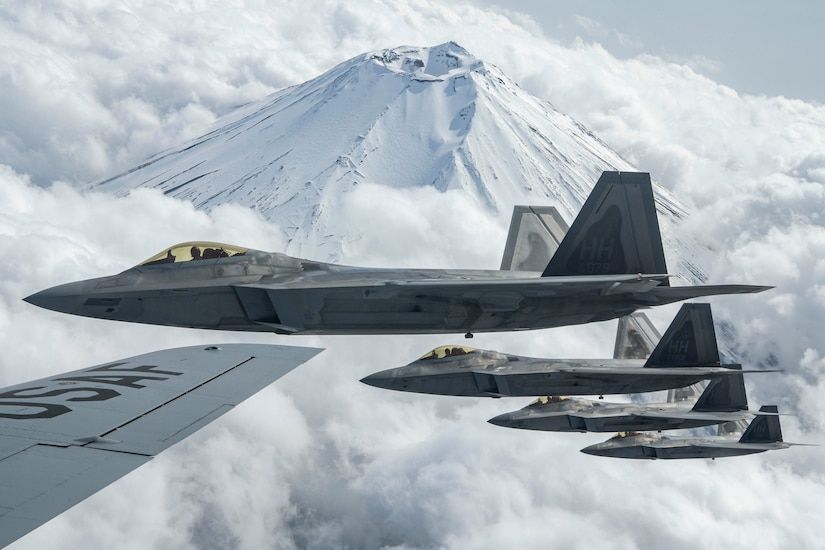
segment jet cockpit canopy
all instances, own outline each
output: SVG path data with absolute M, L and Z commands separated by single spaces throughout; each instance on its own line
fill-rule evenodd
M 559 403 L 570 400 L 570 398 L 566 396 L 539 396 L 529 404 L 528 407 L 538 407 L 543 405 Z
M 436 348 L 424 355 L 418 360 L 430 360 L 439 359 L 447 357 L 452 357 L 476 353 L 477 349 L 465 346 L 453 346 L 449 345 Z
M 624 432 L 619 432 L 610 438 L 612 440 L 622 439 L 636 436 L 644 434 L 640 431 L 622 431 Z
M 197 241 L 178 244 L 162 251 L 141 263 L 138 265 L 143 266 L 156 265 L 170 263 L 179 263 L 192 261 L 216 259 L 227 257 L 244 255 L 250 250 L 247 248 L 213 242 L 203 241 Z

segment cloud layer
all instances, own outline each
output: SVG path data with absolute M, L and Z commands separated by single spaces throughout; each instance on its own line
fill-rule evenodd
M 194 437 L 20 541 L 14 548 L 60 547 L 297 548 L 492 548 L 546 544 L 613 548 L 723 546 L 816 547 L 825 487 L 820 449 L 797 449 L 731 460 L 636 463 L 582 456 L 577 449 L 604 438 L 598 435 L 557 435 L 504 430 L 484 423 L 488 417 L 523 406 L 522 400 L 480 400 L 395 394 L 364 386 L 356 381 L 370 372 L 403 364 L 450 337 L 321 338 L 228 334 L 111 323 L 44 312 L 20 301 L 23 296 L 54 284 L 120 271 L 174 242 L 205 238 L 271 250 L 283 250 L 279 229 L 240 207 L 224 206 L 207 215 L 157 193 L 141 192 L 122 199 L 78 192 L 73 186 L 131 168 L 148 155 L 202 133 L 215 118 L 237 105 L 312 77 L 359 52 L 402 44 L 431 45 L 452 39 L 587 126 L 627 158 L 697 208 L 685 229 L 719 252 L 711 281 L 775 284 L 777 289 L 757 297 L 714 298 L 714 312 L 728 320 L 748 366 L 774 365 L 787 371 L 748 379 L 752 404 L 780 404 L 787 440 L 824 442 L 825 349 L 818 329 L 825 324 L 825 196 L 825 107 L 779 98 L 743 96 L 683 67 L 646 56 L 620 62 L 596 44 L 559 45 L 526 20 L 462 4 L 448 8 L 427 0 L 334 2 L 319 0 L 301 3 L 222 3 L 98 2 L 80 7 L 69 1 L 47 10 L 19 1 L 0 7 L 0 162 L 0 255 L 0 342 L 0 386 L 165 347 L 215 341 L 261 341 L 324 346 L 328 351 Z M 414 220 L 375 218 L 341 260 L 352 264 L 496 267 L 506 229 L 494 223 L 479 232 L 422 208 Z M 611 352 L 613 323 L 527 334 L 478 336 L 473 345 L 538 356 L 605 356 Z M 382 201 L 406 202 L 411 210 L 436 198 L 369 186 L 342 206 L 361 218 Z M 665 326 L 676 307 L 650 312 L 658 327 Z

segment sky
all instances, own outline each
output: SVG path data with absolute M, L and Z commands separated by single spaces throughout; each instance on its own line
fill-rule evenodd
M 551 1 L 513 0 L 505 3 L 492 0 L 477 0 L 477 5 L 503 8 L 530 15 L 548 37 L 570 44 L 577 40 L 598 42 L 613 55 L 621 59 L 647 54 L 690 67 L 695 71 L 743 94 L 786 97 L 819 103 L 825 102 L 825 77 L 817 69 L 825 42 L 820 29 L 825 10 L 821 3 L 814 0 L 800 0 L 778 3 L 767 0 L 718 2 L 707 0 L 685 3 L 664 3 L 653 0 L 642 0 L 631 4 L 599 0 Z
M 152 154 L 197 136 L 232 108 L 320 74 L 358 53 L 406 44 L 427 46 L 453 40 L 486 62 L 493 63 L 525 89 L 574 117 L 640 169 L 647 170 L 695 211 L 683 228 L 718 253 L 709 270 L 712 281 L 777 285 L 758 299 L 732 297 L 713 300 L 714 311 L 731 322 L 719 334 L 736 333 L 740 357 L 751 366 L 777 365 L 786 371 L 747 383 L 753 405 L 778 403 L 787 440 L 825 444 L 825 350 L 818 327 L 825 325 L 825 111 L 815 86 L 793 83 L 788 68 L 819 78 L 809 26 L 821 7 L 799 1 L 778 15 L 763 3 L 748 12 L 753 24 L 736 25 L 728 4 L 713 13 L 730 23 L 721 30 L 701 23 L 712 9 L 703 3 L 663 14 L 694 23 L 694 35 L 675 31 L 652 36 L 651 13 L 619 13 L 605 3 L 567 3 L 557 23 L 550 12 L 512 3 L 506 12 L 485 3 L 443 5 L 429 0 L 266 2 L 130 2 L 102 0 L 42 5 L 14 0 L 0 6 L 0 240 L 0 343 L 0 382 L 3 386 L 166 347 L 221 341 L 271 342 L 326 347 L 327 351 L 180 445 L 21 540 L 11 548 L 264 548 L 492 548 L 546 544 L 604 548 L 695 547 L 814 547 L 820 544 L 825 485 L 821 448 L 799 448 L 730 460 L 657 462 L 614 461 L 581 455 L 578 449 L 606 438 L 602 435 L 524 433 L 490 426 L 484 420 L 527 403 L 517 400 L 476 400 L 384 392 L 357 382 L 371 372 L 405 363 L 446 342 L 444 337 L 285 337 L 233 334 L 121 324 L 45 312 L 21 301 L 21 297 L 55 284 L 121 271 L 173 243 L 199 238 L 277 251 L 284 247 L 278 225 L 238 206 L 224 205 L 206 215 L 186 203 L 147 191 L 120 198 L 80 191 L 88 183 L 132 168 Z M 615 324 L 603 324 L 508 335 L 479 335 L 473 345 L 537 356 L 608 356 Z M 493 269 L 504 245 L 489 246 L 489 233 L 463 233 L 454 242 L 446 231 L 440 263 L 468 248 L 481 249 Z M 385 249 L 362 247 L 358 262 L 387 265 Z M 397 237 L 413 255 L 427 256 L 426 247 L 399 228 Z M 650 312 L 661 330 L 679 306 Z M 444 228 L 444 220 L 424 211 L 421 227 Z M 373 185 L 374 203 L 384 204 L 398 197 Z M 775 47 L 760 56 L 757 48 L 759 35 Z M 382 228 L 375 228 L 363 242 L 383 242 Z M 714 43 L 726 28 L 730 51 Z M 767 72 L 765 81 L 745 77 Z

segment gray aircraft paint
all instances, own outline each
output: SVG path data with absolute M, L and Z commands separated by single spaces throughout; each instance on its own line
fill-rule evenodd
M 770 287 L 743 285 L 669 287 L 649 174 L 604 172 L 540 278 L 533 272 L 490 270 L 376 269 L 328 264 L 253 250 L 225 257 L 140 265 L 117 275 L 62 285 L 31 295 L 25 300 L 48 309 L 97 318 L 162 325 L 225 330 L 268 331 L 286 334 L 387 334 L 491 332 L 545 328 L 586 323 L 620 317 L 642 308 L 710 295 L 760 292 Z M 609 233 L 619 227 L 619 234 L 610 238 Z
M 740 438 L 727 436 L 695 437 L 672 437 L 650 433 L 641 433 L 619 434 L 607 441 L 584 448 L 583 453 L 599 456 L 636 459 L 674 459 L 727 457 L 759 453 L 771 450 L 783 449 L 796 444 L 783 442 L 777 406 L 763 406 L 751 422 L 748 428 Z
M 321 352 L 316 348 L 247 344 L 222 344 L 164 350 L 0 389 L 0 548 L 5 546 L 147 462 L 154 456 L 202 428 L 257 392 Z
M 431 394 L 484 397 L 566 395 L 598 395 L 648 392 L 691 385 L 701 380 L 738 375 L 739 371 L 722 366 L 712 352 L 703 348 L 710 342 L 705 338 L 697 338 L 688 344 L 696 349 L 696 355 L 704 361 L 686 365 L 683 355 L 660 354 L 647 360 L 635 359 L 550 359 L 525 357 L 488 350 L 479 350 L 463 346 L 442 346 L 408 365 L 379 372 L 364 378 L 361 382 L 381 388 Z M 685 334 L 682 328 L 687 325 L 701 327 L 703 331 L 713 322 L 707 304 L 684 304 L 671 324 L 671 328 L 656 348 L 668 349 L 671 345 L 668 335 L 676 339 L 677 347 L 681 346 Z M 713 341 L 712 350 L 717 349 Z

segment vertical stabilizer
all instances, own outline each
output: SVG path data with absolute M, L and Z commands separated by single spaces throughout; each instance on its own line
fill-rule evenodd
M 715 366 L 719 366 L 720 362 L 710 305 L 690 303 L 683 305 L 645 365 L 647 367 Z
M 613 355 L 614 359 L 647 359 L 655 347 L 661 336 L 647 316 L 643 313 L 635 313 L 619 318 Z
M 728 422 L 718 425 L 717 432 L 717 436 L 728 436 L 738 434 L 742 434 L 748 425 L 748 421 L 743 419 Z
M 647 359 L 661 339 L 660 334 L 645 313 L 637 312 L 619 319 L 613 355 L 614 359 Z M 692 385 L 680 388 L 668 389 L 666 403 L 673 403 L 698 400 L 707 384 L 703 381 Z
M 693 411 L 700 412 L 730 412 L 748 410 L 748 405 L 743 374 L 739 374 L 717 378 L 710 382 L 693 407 Z M 725 368 L 741 371 L 741 365 L 725 365 Z
M 613 275 L 626 274 L 666 274 L 667 270 L 649 174 L 629 172 L 604 172 L 541 276 Z M 667 286 L 669 282 L 665 278 L 660 284 Z
M 568 226 L 555 207 L 537 206 L 515 206 L 513 213 L 500 269 L 510 271 L 529 271 L 542 272 L 558 248 L 568 229 Z
M 767 405 L 760 408 L 760 413 L 770 413 L 768 414 L 759 414 L 753 419 L 747 429 L 739 440 L 740 443 L 770 443 L 783 441 L 782 436 L 780 422 L 778 415 L 778 407 L 774 405 L 769 406 Z

